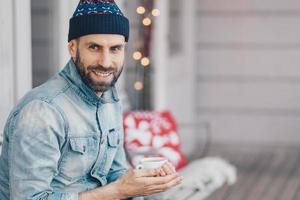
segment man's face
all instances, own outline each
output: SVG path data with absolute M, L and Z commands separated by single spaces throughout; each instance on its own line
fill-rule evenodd
M 100 94 L 104 92 L 114 85 L 118 79 L 122 71 L 124 62 L 125 40 L 124 36 L 111 34 L 94 34 L 81 37 L 79 39 L 71 41 L 69 44 L 69 49 L 72 57 L 73 57 L 76 67 L 82 78 L 85 83 L 93 89 L 96 93 Z

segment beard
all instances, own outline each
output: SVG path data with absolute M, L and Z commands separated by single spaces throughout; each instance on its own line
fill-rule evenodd
M 122 66 L 119 71 L 116 67 L 104 67 L 100 65 L 90 65 L 86 67 L 84 65 L 80 56 L 80 54 L 79 50 L 77 50 L 77 54 L 74 62 L 77 70 L 79 73 L 84 83 L 94 91 L 97 93 L 102 93 L 114 86 L 121 74 L 123 70 L 123 66 Z M 109 82 L 98 80 L 93 79 L 92 75 L 94 72 L 109 73 L 111 73 L 113 76 L 112 80 Z

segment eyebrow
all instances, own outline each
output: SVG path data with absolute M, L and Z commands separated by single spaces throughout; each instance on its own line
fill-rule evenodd
M 100 48 L 103 47 L 103 46 L 95 42 L 87 42 L 86 45 L 89 46 L 94 45 Z M 125 43 L 119 43 L 121 44 L 116 44 L 111 46 L 110 48 L 124 47 L 125 45 Z
M 122 48 L 126 45 L 124 44 L 118 44 L 111 46 L 111 48 Z

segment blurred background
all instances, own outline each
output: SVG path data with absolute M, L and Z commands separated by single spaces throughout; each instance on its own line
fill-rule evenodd
M 293 178 L 299 176 L 300 150 L 300 10 L 300 1 L 294 0 L 130 0 L 116 0 L 118 4 L 131 21 L 131 31 L 123 77 L 118 84 L 125 110 L 154 110 L 158 111 L 169 110 L 176 119 L 182 142 L 182 149 L 190 160 L 198 157 L 205 150 L 206 155 L 216 155 L 221 156 L 234 163 L 241 172 L 240 179 L 243 184 L 222 190 L 223 194 L 214 199 L 243 199 L 250 194 L 270 195 L 252 199 L 272 199 L 272 190 L 277 192 L 277 199 L 290 199 L 279 195 L 289 195 L 296 200 L 300 189 L 299 180 Z M 1 87 L 0 100 L 0 129 L 3 130 L 5 121 L 11 109 L 22 96 L 33 87 L 40 85 L 65 65 L 69 58 L 67 46 L 68 21 L 78 3 L 78 0 L 0 0 L 0 22 L 1 26 L 0 41 L 0 83 Z M 272 186 L 276 189 L 265 189 L 274 179 L 277 184 Z M 235 195 L 234 191 L 240 191 L 239 195 Z M 255 185 L 259 185 L 259 192 Z

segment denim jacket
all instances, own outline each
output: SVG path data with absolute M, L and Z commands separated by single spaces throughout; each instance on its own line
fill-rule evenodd
M 89 87 L 84 84 L 79 75 L 72 60 L 70 60 L 63 70 L 44 84 L 30 91 L 18 104 L 11 113 L 7 121 L 4 131 L 4 140 L 2 152 L 0 159 L 0 200 L 6 200 L 10 199 L 15 200 L 72 200 L 78 199 L 78 193 L 103 186 L 118 179 L 127 168 L 123 144 L 122 114 L 115 86 L 103 93 L 102 97 L 98 97 Z

